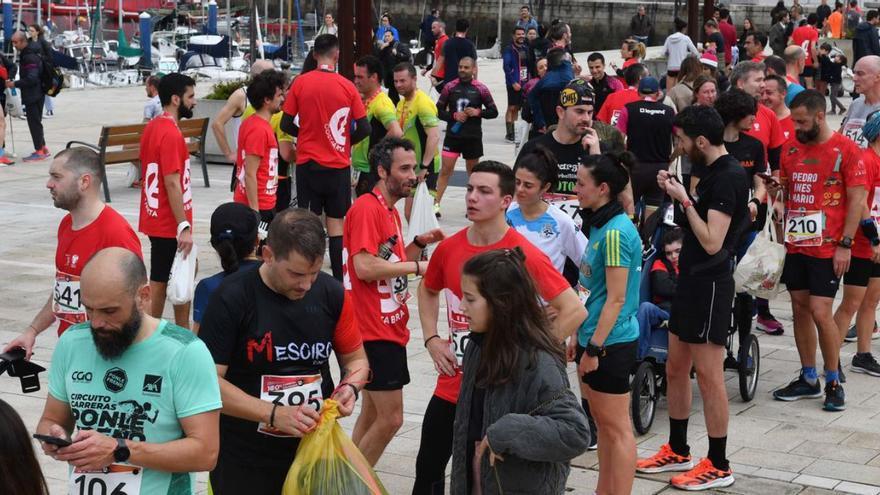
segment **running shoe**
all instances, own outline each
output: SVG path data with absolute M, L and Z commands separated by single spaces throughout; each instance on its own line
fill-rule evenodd
M 825 391 L 825 399 L 823 405 L 823 410 L 835 412 L 845 410 L 845 395 L 844 390 L 840 383 L 835 381 L 826 384 Z
M 856 326 L 852 325 L 849 329 L 844 339 L 847 342 L 857 342 L 857 333 Z M 880 338 L 880 330 L 876 321 L 875 321 L 871 337 L 872 340 Z
M 865 354 L 857 354 L 853 356 L 851 370 L 858 373 L 862 373 L 877 377 L 880 377 L 880 365 L 870 352 Z
M 514 143 L 515 141 L 515 139 L 514 134 L 510 133 L 509 133 L 505 135 L 505 140 L 510 143 Z
M 675 471 L 687 471 L 693 468 L 693 464 L 691 456 L 682 456 L 675 453 L 669 444 L 663 444 L 657 454 L 650 457 L 637 460 L 636 470 L 641 473 L 657 473 Z
M 13 159 L 12 161 L 7 155 L 3 155 L 1 156 L 0 157 L 0 165 L 5 166 L 11 165 L 15 163 Z
M 770 335 L 782 335 L 784 332 L 784 327 L 772 314 L 768 313 L 765 315 L 758 315 L 756 319 L 756 328 Z
M 49 158 L 48 151 L 44 149 L 34 151 L 31 155 L 23 158 L 23 161 L 26 162 L 41 161 Z
M 735 480 L 731 469 L 725 470 L 717 469 L 708 458 L 703 458 L 696 467 L 685 473 L 671 477 L 670 483 L 676 488 L 689 491 L 700 491 L 715 488 L 731 486 Z
M 802 372 L 798 376 L 798 378 L 785 387 L 774 391 L 773 395 L 776 400 L 787 401 L 792 401 L 809 398 L 822 398 L 822 392 L 821 387 L 818 381 L 813 385 L 806 381 Z

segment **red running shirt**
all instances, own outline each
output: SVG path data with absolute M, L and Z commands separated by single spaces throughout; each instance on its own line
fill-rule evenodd
M 249 206 L 246 189 L 245 159 L 247 155 L 259 156 L 261 160 L 256 174 L 258 203 L 258 210 L 270 210 L 275 208 L 278 177 L 278 161 L 279 153 L 277 140 L 273 129 L 270 123 L 257 115 L 253 115 L 241 124 L 238 137 L 237 183 L 233 201 Z
M 189 154 L 186 147 L 186 143 L 174 119 L 167 112 L 148 122 L 141 138 L 140 145 L 141 176 L 145 179 L 141 194 L 139 225 L 139 231 L 149 236 L 164 238 L 176 238 L 178 225 L 170 206 L 164 179 L 168 175 L 179 174 L 183 204 L 187 221 L 192 225 L 192 198 Z
M 863 150 L 863 158 L 866 174 L 867 204 L 870 210 L 870 215 L 876 224 L 880 218 L 880 179 L 880 158 L 871 147 Z M 859 228 L 856 232 L 852 249 L 852 255 L 859 258 L 870 259 L 873 253 L 870 243 Z
M 443 46 L 448 39 L 448 35 L 444 33 L 441 37 L 436 40 L 433 52 L 434 56 L 435 65 L 443 53 Z M 435 76 L 440 79 L 443 79 L 445 76 L 445 61 L 444 64 L 438 67 L 435 72 Z
M 780 123 L 774 111 L 764 105 L 759 103 L 758 108 L 752 129 L 744 133 L 759 140 L 763 144 L 765 158 L 768 157 L 768 149 L 772 149 L 781 146 L 786 140 L 784 137 Z
M 793 32 L 791 36 L 794 44 L 800 46 L 806 53 L 805 67 L 812 67 L 813 63 L 813 44 L 818 41 L 818 32 L 814 27 L 807 25 L 796 28 Z
M 790 115 L 786 117 L 778 120 L 783 136 L 785 142 L 795 137 L 795 127 L 792 119 Z
M 352 258 L 361 252 L 378 257 L 379 246 L 394 236 L 398 236 L 390 262 L 406 261 L 405 242 L 401 232 L 401 221 L 396 208 L 388 208 L 378 189 L 370 193 L 360 196 L 354 203 L 344 219 L 343 244 L 343 284 L 358 310 L 356 318 L 364 341 L 390 341 L 405 347 L 411 335 L 407 327 L 409 312 L 406 302 L 410 297 L 407 276 L 377 281 L 367 281 L 359 278 Z
M 640 100 L 637 88 L 630 87 L 624 90 L 617 91 L 608 95 L 599 112 L 596 118 L 601 121 L 612 126 L 616 126 L 618 120 L 626 104 Z
M 444 293 L 446 299 L 450 341 L 459 363 L 459 367 L 455 376 L 439 375 L 434 395 L 442 399 L 456 404 L 463 375 L 460 366 L 469 331 L 469 324 L 467 318 L 459 312 L 461 297 L 461 274 L 464 264 L 473 256 L 490 250 L 519 247 L 524 251 L 526 268 L 535 281 L 539 293 L 545 301 L 549 302 L 571 286 L 554 267 L 546 255 L 535 247 L 524 237 L 511 227 L 499 242 L 488 246 L 474 246 L 469 243 L 467 237 L 468 227 L 439 243 L 432 256 L 422 282 L 430 290 Z
M 866 185 L 866 174 L 862 151 L 852 141 L 835 132 L 826 143 L 806 146 L 795 139 L 788 142 L 782 151 L 780 176 L 781 182 L 786 191 L 786 216 L 784 226 L 784 236 L 787 253 L 798 253 L 817 258 L 831 258 L 843 233 L 847 207 L 846 188 Z
M 283 106 L 284 113 L 293 116 L 299 116 L 299 125 L 296 163 L 300 165 L 312 160 L 324 167 L 342 169 L 350 166 L 351 146 L 351 122 L 364 118 L 366 111 L 358 91 L 351 82 L 335 72 L 319 69 L 296 77 L 289 91 Z
M 59 321 L 58 333 L 59 337 L 68 327 L 88 320 L 80 300 L 80 277 L 83 267 L 96 252 L 109 247 L 122 247 L 143 258 L 140 241 L 137 235 L 127 221 L 117 212 L 107 205 L 94 221 L 79 230 L 72 229 L 72 217 L 68 213 L 59 224 L 57 235 L 58 242 L 55 257 L 56 274 L 53 295 L 53 312 Z

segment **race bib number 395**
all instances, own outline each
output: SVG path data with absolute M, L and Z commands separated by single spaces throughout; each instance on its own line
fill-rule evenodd
M 94 472 L 87 472 L 76 469 L 72 471 L 69 479 L 68 490 L 69 495 L 140 495 L 143 469 L 139 467 L 121 464 L 112 464 L 103 470 Z
M 261 379 L 260 399 L 281 406 L 295 406 L 306 405 L 312 407 L 318 412 L 322 408 L 323 398 L 321 387 L 322 380 L 319 374 L 303 376 L 291 376 L 263 375 Z M 261 433 L 279 437 L 292 437 L 265 423 L 260 423 L 257 430 Z

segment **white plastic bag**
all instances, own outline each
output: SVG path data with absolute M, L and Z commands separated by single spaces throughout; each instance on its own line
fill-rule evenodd
M 187 303 L 191 301 L 194 293 L 198 251 L 197 247 L 194 243 L 188 256 L 184 260 L 182 251 L 177 251 L 172 266 L 170 276 L 167 287 L 167 299 L 174 305 L 179 305 Z
M 780 279 L 784 268 L 785 252 L 785 247 L 777 242 L 775 229 L 771 216 L 773 208 L 771 202 L 767 208 L 767 216 L 763 230 L 759 232 L 738 265 L 734 273 L 734 279 L 737 292 L 746 292 L 755 297 L 771 299 L 780 292 Z
M 422 181 L 418 186 L 415 195 L 407 232 L 407 236 L 405 244 L 408 244 L 416 235 L 420 235 L 440 227 L 433 210 L 433 198 L 428 189 L 426 182 Z M 430 251 L 433 246 L 429 246 L 425 251 Z

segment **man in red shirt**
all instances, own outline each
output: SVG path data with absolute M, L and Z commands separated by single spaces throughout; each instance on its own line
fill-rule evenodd
M 339 42 L 335 35 L 323 34 L 315 39 L 313 54 L 319 69 L 298 76 L 291 86 L 282 109 L 281 130 L 297 137 L 296 182 L 298 205 L 320 215 L 325 214 L 333 276 L 342 281 L 343 220 L 351 204 L 351 146 L 370 135 L 371 129 L 361 97 L 353 83 L 334 71 L 339 59 Z M 298 116 L 298 125 L 293 119 Z
M 786 143 L 780 170 L 781 187 L 785 196 L 785 211 L 784 236 L 786 248 L 785 268 L 781 277 L 791 296 L 795 338 L 802 367 L 798 378 L 785 387 L 774 391 L 774 399 L 786 401 L 808 398 L 820 398 L 822 394 L 817 372 L 815 355 L 817 342 L 813 325 L 818 328 L 818 341 L 823 356 L 826 380 L 824 410 L 841 411 L 845 409 L 845 398 L 839 375 L 840 335 L 832 314 L 832 307 L 841 277 L 850 269 L 854 236 L 865 208 L 866 192 L 866 172 L 861 150 L 850 140 L 831 130 L 825 118 L 825 96 L 814 90 L 805 90 L 795 97 L 790 106 L 796 130 L 796 139 Z
M 58 241 L 55 257 L 55 286 L 52 294 L 25 330 L 5 346 L 3 352 L 19 347 L 25 348 L 27 360 L 31 356 L 36 337 L 58 319 L 59 323 L 58 332 L 59 337 L 68 327 L 88 320 L 85 310 L 80 300 L 80 275 L 84 266 L 95 253 L 107 247 L 123 247 L 142 257 L 140 241 L 128 222 L 118 213 L 101 201 L 102 170 L 97 152 L 83 147 L 73 147 L 57 154 L 50 167 L 47 185 L 56 207 L 70 212 L 62 219 L 58 229 Z
M 420 446 L 416 464 L 416 478 L 413 493 L 443 493 L 446 466 L 452 452 L 452 432 L 462 375 L 461 362 L 469 335 L 467 318 L 460 312 L 462 267 L 471 257 L 490 250 L 521 247 L 526 255 L 526 267 L 533 278 L 541 296 L 558 316 L 554 322 L 556 334 L 560 342 L 575 332 L 586 317 L 586 310 L 573 289 L 545 255 L 506 223 L 505 213 L 513 198 L 515 190 L 515 177 L 510 167 L 496 161 L 483 161 L 475 166 L 468 180 L 466 197 L 467 215 L 473 224 L 441 242 L 433 254 L 423 280 L 418 290 L 418 303 L 425 345 L 439 374 L 436 390 L 427 407 L 423 422 Z M 437 333 L 441 292 L 445 296 L 449 330 L 448 339 L 441 338 Z
M 167 286 L 173 261 L 178 250 L 188 256 L 193 246 L 192 231 L 192 200 L 189 153 L 183 136 L 178 126 L 179 119 L 192 117 L 195 104 L 194 88 L 195 80 L 177 72 L 162 77 L 159 86 L 160 101 L 163 107 L 163 113 L 148 123 L 141 138 L 140 159 L 144 184 L 141 195 L 139 231 L 148 236 L 151 243 L 150 282 L 152 297 L 151 317 L 161 318 L 164 310 Z M 190 302 L 174 306 L 175 324 L 188 329 Z
M 790 110 L 785 104 L 785 99 L 787 91 L 787 86 L 786 81 L 781 75 L 768 75 L 765 79 L 765 88 L 762 94 L 761 103 L 774 111 L 782 131 L 784 142 L 795 136 L 795 129 Z
M 763 62 L 765 58 L 765 48 L 768 41 L 767 35 L 760 32 L 748 34 L 743 45 L 746 52 L 745 54 L 741 54 L 742 60 L 750 59 L 754 62 Z
M 738 44 L 738 37 L 736 31 L 736 29 L 731 22 L 730 17 L 730 11 L 726 7 L 719 10 L 719 16 L 718 27 L 724 39 L 724 43 L 725 61 L 728 66 L 732 63 L 733 59 L 732 54 L 732 48 Z M 740 59 L 744 59 L 741 54 Z
M 283 73 L 270 69 L 255 76 L 248 85 L 247 92 L 248 99 L 255 112 L 254 118 L 247 118 L 239 129 L 237 148 L 238 152 L 236 182 L 234 201 L 248 206 L 259 213 L 261 220 L 260 231 L 267 232 L 269 224 L 274 217 L 278 182 L 278 170 L 279 148 L 275 133 L 270 122 L 272 115 L 279 111 L 284 97 L 285 78 Z
M 442 92 L 444 84 L 445 72 L 445 59 L 443 55 L 443 46 L 449 38 L 445 31 L 445 22 L 441 20 L 435 20 L 432 24 L 432 33 L 435 38 L 435 42 L 433 50 L 433 60 L 431 66 L 425 68 L 422 72 L 422 76 L 425 76 L 430 69 L 430 76 L 432 84 L 438 92 Z
M 406 348 L 410 333 L 407 327 L 409 316 L 407 302 L 410 297 L 408 275 L 419 276 L 427 270 L 428 261 L 418 261 L 426 245 L 440 241 L 444 236 L 440 229 L 417 235 L 408 244 L 403 238 L 401 221 L 395 205 L 402 198 L 409 197 L 415 180 L 416 157 L 412 142 L 401 138 L 387 137 L 378 142 L 370 153 L 371 168 L 377 171 L 379 180 L 374 189 L 358 198 L 346 216 L 344 224 L 344 286 L 358 310 L 356 317 L 372 372 L 372 379 L 364 388 L 362 408 L 351 437 L 371 465 L 375 465 L 403 422 L 403 386 L 409 383 Z
M 814 88 L 814 79 L 818 66 L 817 53 L 818 33 L 817 24 L 819 19 L 815 12 L 808 15 L 806 25 L 796 28 L 792 33 L 789 44 L 800 46 L 806 53 L 806 60 L 804 69 L 802 75 L 806 83 L 808 89 Z
M 624 80 L 627 86 L 626 90 L 622 90 L 609 94 L 595 119 L 615 127 L 618 119 L 626 104 L 637 101 L 641 99 L 637 89 L 640 80 L 649 75 L 647 68 L 641 64 L 634 64 L 624 70 Z

